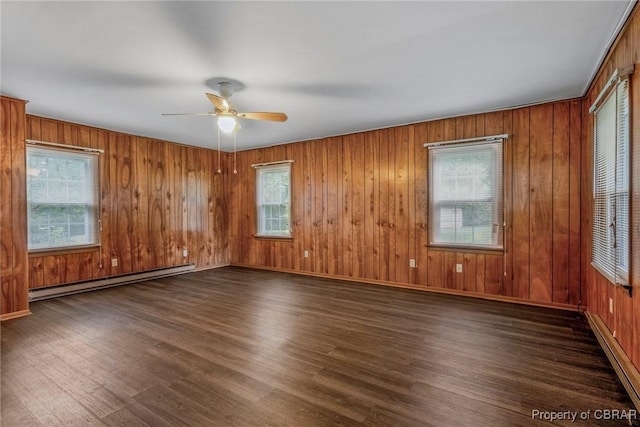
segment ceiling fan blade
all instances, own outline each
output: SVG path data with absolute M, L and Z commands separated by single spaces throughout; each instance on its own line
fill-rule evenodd
M 208 113 L 162 113 L 163 116 L 215 116 L 216 114 L 215 112 L 212 112 Z
M 224 98 L 220 96 L 214 94 L 208 93 L 206 93 L 206 95 L 210 101 L 214 104 L 217 110 L 220 110 L 225 112 L 229 110 L 230 106 L 227 100 Z
M 248 113 L 238 113 L 238 117 L 243 118 L 257 120 L 262 120 L 282 122 L 286 121 L 288 119 L 287 115 L 283 113 L 273 112 L 252 112 Z

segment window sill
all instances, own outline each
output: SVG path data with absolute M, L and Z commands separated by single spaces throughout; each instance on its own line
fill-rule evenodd
M 613 280 L 611 276 L 593 262 L 590 262 L 591 266 L 611 284 L 615 286 L 617 286 L 627 288 L 631 286 L 627 278 L 622 277 L 618 277 L 618 280 Z
M 100 248 L 100 244 L 92 245 L 74 247 L 64 248 L 42 249 L 37 249 L 28 251 L 28 255 L 31 259 L 32 257 L 49 256 L 62 255 L 82 253 L 93 252 L 97 252 Z
M 288 241 L 293 241 L 293 237 L 291 236 L 277 235 L 264 235 L 256 234 L 255 233 L 254 238 L 261 240 L 267 240 Z
M 495 255 L 502 255 L 506 252 L 504 248 L 494 248 L 486 247 L 488 248 L 473 246 L 456 245 L 440 244 L 432 244 L 428 245 L 428 250 L 445 251 L 450 251 L 470 253 L 486 254 Z

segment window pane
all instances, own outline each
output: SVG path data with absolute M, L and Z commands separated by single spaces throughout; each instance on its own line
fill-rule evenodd
M 430 180 L 431 230 L 430 243 L 435 244 L 449 244 L 498 248 L 502 247 L 502 228 L 497 225 L 502 224 L 502 142 L 486 144 L 465 144 L 431 148 L 429 153 L 430 165 Z
M 258 223 L 258 234 L 264 234 L 280 236 L 290 236 L 289 224 L 290 196 L 290 164 L 262 167 L 257 170 L 257 205 L 261 208 L 257 210 L 260 216 Z
M 628 80 L 622 80 L 605 99 L 595 112 L 594 119 L 594 150 L 593 157 L 594 165 L 592 240 L 592 261 L 594 266 L 614 284 L 628 281 L 629 265 L 629 121 Z
M 98 230 L 96 213 L 97 193 L 97 156 L 93 154 L 71 152 L 39 147 L 27 147 L 27 188 L 29 249 L 37 249 L 60 248 L 98 243 Z

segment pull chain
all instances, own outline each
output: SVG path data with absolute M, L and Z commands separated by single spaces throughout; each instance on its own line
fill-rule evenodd
M 217 156 L 217 164 L 218 162 L 217 173 L 221 173 L 221 149 L 220 134 L 220 130 L 219 126 L 215 126 L 217 130 L 217 147 L 218 151 Z
M 236 132 L 237 126 L 233 128 L 233 135 L 234 155 L 234 168 L 233 173 L 236 174 L 237 174 L 237 149 L 236 138 L 237 130 Z

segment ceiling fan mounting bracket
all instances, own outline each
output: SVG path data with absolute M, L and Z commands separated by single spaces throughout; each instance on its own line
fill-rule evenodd
M 233 95 L 234 91 L 233 83 L 225 81 L 221 81 L 217 83 L 218 89 L 218 91 L 223 98 L 227 99 L 231 97 Z

